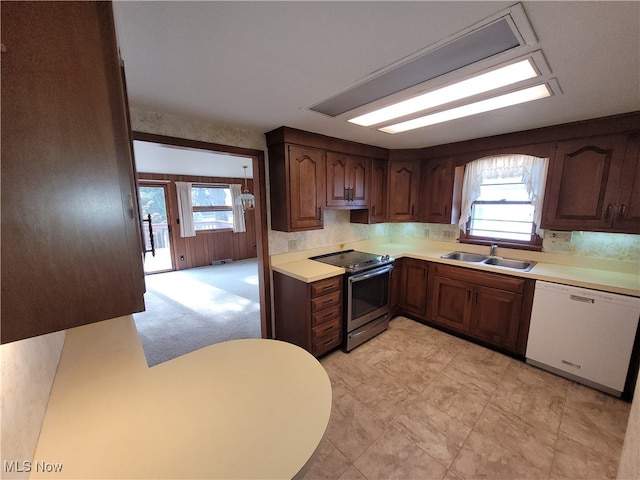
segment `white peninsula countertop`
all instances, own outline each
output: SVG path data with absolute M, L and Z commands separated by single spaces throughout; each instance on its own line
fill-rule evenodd
M 330 381 L 324 369 L 314 357 L 297 346 L 276 340 L 258 339 L 237 340 L 216 344 L 149 368 L 131 315 L 69 330 L 59 365 L 35 454 L 31 478 L 100 479 L 218 479 L 247 478 L 291 479 L 304 470 L 324 435 L 330 417 L 332 397 Z M 61 472 L 37 472 L 35 461 L 62 465 Z
M 387 254 L 396 258 L 407 257 L 456 266 L 521 277 L 634 296 L 640 297 L 640 264 L 593 259 L 579 258 L 570 256 L 504 248 L 497 248 L 497 255 L 506 258 L 535 261 L 538 263 L 528 272 L 495 266 L 444 259 L 440 257 L 453 251 L 461 251 L 488 254 L 488 247 L 450 242 L 424 241 L 420 240 L 397 242 L 386 239 L 355 242 L 288 254 L 275 255 L 271 256 L 271 268 L 275 271 L 288 275 L 308 283 L 343 274 L 344 269 L 314 261 L 306 257 L 346 249 L 353 249 L 381 255 Z

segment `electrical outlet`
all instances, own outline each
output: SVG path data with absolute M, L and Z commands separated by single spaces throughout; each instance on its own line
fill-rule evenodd
M 552 243 L 558 244 L 563 243 L 571 243 L 572 233 L 573 232 L 555 231 L 548 232 L 548 237 Z
M 289 240 L 288 243 L 288 250 L 291 251 L 296 251 L 297 249 L 297 240 Z

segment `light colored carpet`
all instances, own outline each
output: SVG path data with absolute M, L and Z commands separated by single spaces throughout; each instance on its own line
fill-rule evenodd
M 155 365 L 215 343 L 233 339 L 261 337 L 257 263 L 257 259 L 248 259 L 222 265 L 210 266 L 146 276 L 147 291 L 145 295 L 146 311 L 133 315 L 149 366 Z

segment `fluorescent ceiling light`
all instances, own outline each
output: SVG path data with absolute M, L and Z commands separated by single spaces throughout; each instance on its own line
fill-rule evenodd
M 385 132 L 393 134 L 427 126 L 481 113 L 534 100 L 551 96 L 552 92 L 546 84 L 542 84 L 520 90 L 481 101 L 446 110 L 389 126 L 378 129 Z
M 455 101 L 473 96 L 536 77 L 538 73 L 530 57 L 519 62 L 493 70 L 447 86 L 423 94 L 348 120 L 350 122 L 366 127 Z
M 409 60 L 405 59 L 394 67 L 388 66 L 382 69 L 386 71 L 335 96 L 310 107 L 310 109 L 333 117 L 340 115 L 433 79 L 488 59 L 505 52 L 515 51 L 529 42 L 521 36 L 521 31 L 530 31 L 531 28 L 520 4 L 516 4 L 486 23 L 473 26 L 464 34 L 416 56 Z

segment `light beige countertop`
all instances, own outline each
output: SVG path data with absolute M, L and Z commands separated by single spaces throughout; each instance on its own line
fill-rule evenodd
M 399 243 L 384 239 L 355 242 L 333 246 L 334 251 L 342 249 L 354 249 L 382 255 L 387 254 L 395 258 L 408 257 L 491 272 L 558 283 L 640 297 L 640 265 L 596 259 L 573 258 L 569 256 L 520 250 L 499 248 L 496 253 L 505 258 L 537 261 L 536 265 L 528 272 L 501 267 L 442 259 L 441 256 L 454 251 L 462 251 L 488 254 L 488 247 L 450 242 L 443 242 L 412 240 Z M 324 247 L 318 250 L 271 256 L 271 266 L 273 270 L 293 277 L 305 282 L 312 282 L 344 273 L 344 269 L 309 260 L 305 257 L 330 252 L 332 247 Z
M 328 278 L 345 273 L 344 269 L 312 260 L 307 259 L 303 259 L 276 266 L 272 266 L 273 270 L 290 276 L 307 283 Z
M 40 435 L 30 478 L 101 479 L 294 478 L 307 465 L 324 435 L 330 415 L 332 397 L 330 381 L 324 369 L 314 357 L 297 346 L 276 340 L 258 339 L 236 340 L 213 345 L 150 368 L 147 364 L 132 316 L 127 316 L 69 330 Z M 60 473 L 36 472 L 36 461 L 63 465 Z

